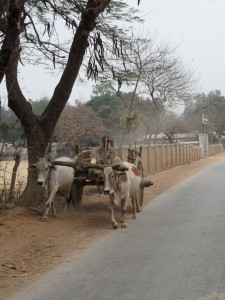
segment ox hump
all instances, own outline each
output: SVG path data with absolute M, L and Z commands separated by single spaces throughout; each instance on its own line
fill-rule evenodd
M 119 157 L 115 157 L 113 163 L 113 165 L 122 165 L 122 162 L 120 158 Z

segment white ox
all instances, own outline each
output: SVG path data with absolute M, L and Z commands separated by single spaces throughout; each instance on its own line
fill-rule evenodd
M 121 162 L 120 158 L 116 157 L 112 167 L 104 167 L 104 193 L 109 195 L 109 208 L 111 219 L 111 223 L 114 229 L 118 229 L 118 224 L 114 217 L 114 212 L 113 208 L 115 203 L 121 205 L 121 228 L 127 228 L 126 217 L 126 212 L 129 199 L 130 198 L 132 199 L 133 213 L 132 218 L 136 219 L 136 214 L 135 197 L 139 197 L 141 192 L 142 187 L 141 182 L 142 184 L 142 178 L 140 172 L 133 163 L 125 162 Z
M 45 196 L 49 198 L 46 203 L 46 209 L 43 218 L 44 220 L 48 220 L 48 215 L 50 206 L 52 209 L 52 215 L 56 217 L 56 210 L 54 204 L 54 198 L 57 192 L 59 192 L 65 198 L 68 206 L 70 199 L 70 194 L 74 176 L 74 171 L 72 167 L 64 166 L 57 166 L 51 164 L 51 160 L 49 156 L 43 158 L 39 158 L 38 162 L 31 166 L 36 168 L 37 174 L 37 183 L 45 188 Z M 72 158 L 66 157 L 62 157 L 55 160 L 56 161 L 60 161 L 73 162 Z

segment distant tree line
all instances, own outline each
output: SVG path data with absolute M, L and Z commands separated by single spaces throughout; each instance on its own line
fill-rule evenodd
M 134 119 L 129 135 L 129 143 L 139 142 L 141 137 L 143 143 L 154 143 L 158 133 L 164 133 L 166 139 L 170 142 L 174 141 L 175 133 L 203 132 L 202 123 L 202 113 L 209 117 L 208 132 L 211 143 L 215 142 L 225 134 L 225 97 L 221 95 L 221 91 L 212 91 L 207 94 L 198 94 L 191 98 L 186 104 L 182 114 L 178 114 L 162 104 L 156 108 L 151 99 L 136 95 L 134 100 L 133 109 Z M 63 111 L 56 125 L 53 140 L 71 145 L 78 145 L 82 147 L 93 146 L 99 145 L 103 134 L 110 136 L 117 144 L 119 141 L 126 123 L 126 105 L 117 94 L 107 85 L 97 85 L 94 86 L 91 98 L 87 103 L 81 103 L 77 100 L 76 105 L 67 105 Z M 9 109 L 1 108 L 0 135 L 0 140 L 14 143 L 19 139 L 23 140 L 24 133 L 19 121 L 13 112 Z M 45 97 L 37 101 L 30 101 L 33 110 L 37 115 L 41 115 L 49 100 Z M 132 92 L 122 93 L 123 98 L 129 103 L 132 96 Z
M 197 130 L 199 133 L 203 132 L 202 117 L 203 114 L 208 116 L 208 124 L 207 129 L 209 136 L 210 142 L 213 143 L 219 139 L 223 136 L 225 136 L 225 98 L 218 89 L 210 92 L 206 95 L 205 93 L 198 94 L 193 97 L 185 106 L 184 111 L 182 115 L 182 121 L 185 131 Z

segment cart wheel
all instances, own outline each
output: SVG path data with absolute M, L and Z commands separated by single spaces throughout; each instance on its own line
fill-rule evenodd
M 99 194 L 103 194 L 104 192 L 104 185 L 99 184 L 101 183 L 102 180 L 103 182 L 103 174 L 99 174 L 96 178 L 96 184 Z
M 142 164 L 140 157 L 137 157 L 136 160 L 135 164 L 137 169 L 140 171 L 140 174 L 142 178 L 144 177 L 143 172 L 144 174 Z
M 72 188 L 72 202 L 74 206 L 79 205 L 81 204 L 83 195 L 83 189 L 84 185 L 82 183 L 78 182 L 74 182 Z
M 141 212 L 142 211 L 144 196 L 144 188 L 141 187 L 139 193 L 140 194 L 136 197 L 135 198 L 136 210 L 137 212 Z
M 142 211 L 144 196 L 144 189 L 140 183 L 140 188 L 139 195 L 136 197 L 135 198 L 136 208 L 137 212 L 141 212 Z M 138 156 L 135 164 L 137 168 L 140 172 L 140 174 L 143 180 L 143 169 L 142 165 L 141 160 Z

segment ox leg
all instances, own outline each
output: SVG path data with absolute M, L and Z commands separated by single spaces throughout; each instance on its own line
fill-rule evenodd
M 126 217 L 126 215 L 127 207 L 130 195 L 129 192 L 127 192 L 125 197 L 121 202 L 121 215 L 122 217 L 121 228 L 127 228 Z
M 70 190 L 66 198 L 66 201 L 65 212 L 69 213 L 71 202 L 74 208 L 75 205 L 74 200 L 73 196 L 74 197 L 73 193 L 74 193 L 73 187 L 71 184 Z
M 50 205 L 47 200 L 46 205 L 46 207 L 45 212 L 43 218 L 44 221 L 47 221 L 48 219 L 49 207 Z
M 121 203 L 121 228 L 127 228 L 126 217 L 125 201 L 126 200 L 122 200 Z
M 71 200 L 70 196 L 66 197 L 64 213 L 67 213 L 68 215 L 69 212 Z
M 52 217 L 56 217 L 56 209 L 54 205 L 54 200 L 51 204 L 51 207 Z
M 66 198 L 66 201 L 65 208 L 64 212 L 68 214 L 69 212 L 70 205 L 71 201 L 70 198 Z
M 111 222 L 113 229 L 117 229 L 118 228 L 118 224 L 115 219 L 114 216 L 114 196 L 115 195 L 111 194 L 109 196 L 109 210 L 110 214 Z
M 70 193 L 67 198 L 66 196 L 66 202 L 64 212 L 65 213 L 69 214 L 71 204 L 71 202 L 74 207 L 74 203 L 71 195 Z
M 50 207 L 51 207 L 52 212 L 52 216 L 56 216 L 56 210 L 54 204 L 54 198 L 58 188 L 59 187 L 55 188 L 51 191 L 49 198 L 46 203 L 46 208 L 43 218 L 44 221 L 47 221 L 48 219 L 48 215 Z
M 126 199 L 123 199 L 121 202 L 121 228 L 127 228 L 126 217 L 126 212 L 127 208 Z
M 132 197 L 132 219 L 136 219 L 136 208 L 135 201 L 135 197 Z

